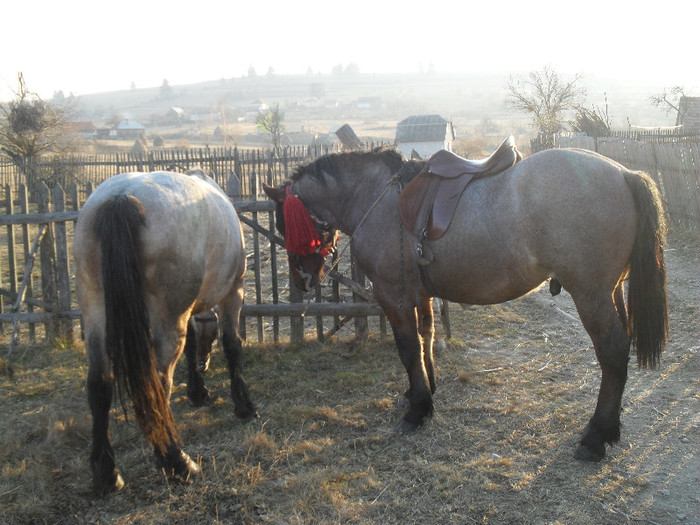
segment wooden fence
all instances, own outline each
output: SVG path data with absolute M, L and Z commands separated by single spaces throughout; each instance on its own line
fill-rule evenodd
M 276 149 L 203 148 L 168 150 L 159 150 L 143 153 L 122 153 L 118 154 L 58 156 L 37 162 L 33 165 L 37 178 L 51 187 L 59 183 L 64 189 L 75 183 L 82 194 L 89 184 L 96 186 L 103 181 L 117 174 L 132 171 L 151 171 L 160 170 L 183 171 L 190 169 L 202 169 L 231 194 L 250 198 L 259 191 L 261 179 L 275 184 L 289 177 L 294 166 L 335 150 L 329 146 L 310 146 L 306 147 L 287 147 Z M 10 186 L 14 189 L 27 182 L 24 176 L 11 161 L 0 159 L 0 187 Z M 233 187 L 230 180 L 233 174 L 241 184 L 240 188 Z
M 654 178 L 660 188 L 668 217 L 672 222 L 693 229 L 700 229 L 700 140 L 692 141 L 647 141 L 613 137 L 602 137 L 594 138 L 579 134 L 562 135 L 556 137 L 556 147 L 575 147 L 593 150 L 614 160 L 631 169 L 644 171 Z
M 350 320 L 354 321 L 355 334 L 366 337 L 370 321 L 376 325 L 382 334 L 386 333 L 386 322 L 351 254 L 346 251 L 326 284 L 305 298 L 289 281 L 288 269 L 280 239 L 274 232 L 273 202 L 259 199 L 262 180 L 275 185 L 290 176 L 294 166 L 331 151 L 326 147 L 266 150 L 208 149 L 158 152 L 145 154 L 51 160 L 40 164 L 42 178 L 55 183 L 50 187 L 41 182 L 30 197 L 15 168 L 0 160 L 0 333 L 12 325 L 10 352 L 20 335 L 35 341 L 38 327 L 43 327 L 46 336 L 74 337 L 75 322 L 81 318 L 75 299 L 71 262 L 73 227 L 82 203 L 98 183 L 122 171 L 179 170 L 201 168 L 210 173 L 234 201 L 246 233 L 249 266 L 242 329 L 248 337 L 253 330 L 259 341 L 279 339 L 289 332 L 291 341 L 300 341 L 313 332 L 320 341 L 335 333 Z M 597 151 L 633 169 L 641 169 L 651 174 L 660 185 L 667 211 L 672 221 L 695 228 L 700 228 L 700 142 L 651 143 L 624 139 L 559 136 L 557 147 L 583 147 Z M 449 338 L 449 320 L 445 308 L 442 318 L 446 333 Z
M 257 199 L 260 179 L 277 184 L 293 167 L 291 158 L 268 156 L 278 167 L 255 155 L 256 165 L 231 165 L 232 173 L 220 177 L 222 187 L 230 193 L 249 192 L 249 199 L 235 198 L 234 203 L 244 227 L 248 260 L 245 302 L 242 313 L 241 332 L 250 338 L 254 332 L 258 341 L 272 340 L 276 342 L 287 333 L 292 341 L 300 341 L 312 334 L 319 340 L 327 339 L 352 320 L 357 337 L 366 337 L 371 323 L 385 336 L 386 323 L 380 308 L 374 301 L 366 280 L 353 260 L 350 251 L 342 249 L 347 240 L 341 241 L 341 257 L 325 284 L 306 296 L 290 283 L 283 241 L 274 231 L 274 202 Z M 75 323 L 80 320 L 71 268 L 71 252 L 74 227 L 81 205 L 92 190 L 94 178 L 83 185 L 71 180 L 65 190 L 58 183 L 51 189 L 42 182 L 31 198 L 25 186 L 20 184 L 15 188 L 9 183 L 0 187 L 0 332 L 12 327 L 9 356 L 21 335 L 34 342 L 37 337 L 37 327 L 43 327 L 46 339 L 58 336 L 71 340 L 75 337 Z M 178 163 L 179 168 L 189 168 L 203 161 L 189 157 L 189 162 Z M 133 171 L 122 159 L 119 169 Z M 307 159 L 308 151 L 302 157 L 294 157 L 294 162 Z M 158 168 L 155 164 L 138 169 Z

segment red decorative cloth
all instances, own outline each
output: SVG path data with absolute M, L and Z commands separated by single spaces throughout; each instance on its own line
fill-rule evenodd
M 309 212 L 299 198 L 289 191 L 289 187 L 287 187 L 286 193 L 286 198 L 283 205 L 283 210 L 285 221 L 285 232 L 286 250 L 295 255 L 303 257 L 318 251 L 321 245 L 320 239 L 312 221 Z

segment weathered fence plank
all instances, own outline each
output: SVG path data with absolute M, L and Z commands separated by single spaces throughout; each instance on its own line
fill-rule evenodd
M 11 187 L 5 186 L 5 214 L 0 215 L 0 225 L 6 226 L 8 249 L 19 255 L 18 240 L 14 234 L 14 227 L 21 227 L 25 274 L 21 281 L 21 295 L 15 288 L 6 290 L 0 286 L 0 305 L 9 299 L 17 306 L 9 311 L 0 311 L 0 324 L 11 323 L 15 329 L 14 347 L 18 340 L 20 323 L 29 325 L 30 336 L 34 341 L 34 325 L 44 323 L 47 338 L 64 337 L 72 339 L 75 321 L 82 319 L 74 298 L 70 266 L 71 241 L 81 202 L 92 192 L 92 183 L 85 184 L 85 190 L 81 192 L 77 183 L 71 182 L 67 193 L 58 184 L 50 191 L 42 182 L 36 192 L 34 210 L 30 210 L 26 191 L 22 186 L 15 196 Z M 317 316 L 316 337 L 321 340 L 325 339 L 323 319 L 328 317 L 350 319 L 381 315 L 381 310 L 363 285 L 352 280 L 336 270 L 330 272 L 334 290 L 332 296 L 338 302 L 325 302 L 320 287 L 315 291 L 315 300 L 310 301 L 294 286 L 283 281 L 290 303 L 280 302 L 281 296 L 277 250 L 283 249 L 284 241 L 275 231 L 274 203 L 266 199 L 234 202 L 249 242 L 247 287 L 246 296 L 254 301 L 243 305 L 241 330 L 246 331 L 246 318 L 255 324 L 257 340 L 263 341 L 271 317 L 274 342 L 280 341 L 280 319 L 288 317 L 291 328 L 290 339 L 297 342 L 304 339 L 306 317 Z M 41 299 L 34 298 L 32 287 L 34 270 L 33 261 L 37 256 L 37 275 L 41 281 Z M 346 286 L 354 299 L 350 302 L 339 293 L 339 285 Z M 254 180 L 248 187 L 252 189 L 254 199 L 258 191 L 259 178 L 251 171 Z M 17 276 L 16 264 L 8 273 L 3 266 L 1 274 Z M 273 171 L 268 169 L 267 180 L 275 183 Z M 7 206 L 18 201 L 22 204 L 18 208 Z M 344 265 L 350 268 L 350 253 Z M 36 225 L 40 233 L 32 237 Z M 336 321 L 333 333 L 341 326 Z M 38 248 L 30 248 L 33 242 Z M 386 328 L 382 324 L 382 335 Z
M 55 252 L 56 258 L 55 263 L 57 311 L 66 311 L 70 310 L 72 305 L 68 247 L 68 241 L 65 222 L 54 222 L 55 248 Z M 60 185 L 56 185 L 52 191 L 53 208 L 55 212 L 61 212 L 65 211 L 65 193 Z M 69 342 L 73 343 L 73 323 L 67 320 L 63 319 L 60 323 L 59 333 Z

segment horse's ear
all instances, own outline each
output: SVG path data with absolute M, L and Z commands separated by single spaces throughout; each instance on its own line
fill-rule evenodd
M 269 198 L 275 201 L 282 202 L 284 201 L 286 196 L 284 187 L 278 188 L 263 183 L 263 189 Z

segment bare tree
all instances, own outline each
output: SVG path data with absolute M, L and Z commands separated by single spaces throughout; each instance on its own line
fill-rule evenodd
M 586 90 L 579 85 L 583 76 L 576 74 L 572 80 L 565 80 L 554 70 L 546 65 L 543 70 L 529 73 L 525 79 L 515 79 L 511 77 L 507 86 L 507 104 L 514 109 L 531 114 L 535 125 L 540 132 L 550 135 L 564 129 L 566 113 L 576 109 L 582 105 L 586 95 Z
M 18 75 L 18 88 L 15 99 L 0 105 L 0 151 L 8 156 L 15 164 L 25 178 L 30 189 L 34 189 L 38 175 L 37 170 L 37 160 L 43 155 L 49 153 L 61 154 L 72 146 L 71 135 L 67 129 L 67 124 L 75 113 L 75 101 L 71 98 L 60 103 L 47 103 L 28 89 L 21 71 Z
M 283 116 L 282 112 L 280 111 L 279 104 L 276 104 L 267 110 L 259 112 L 256 124 L 265 132 L 269 133 L 273 148 L 280 148 L 281 137 L 284 131 Z
M 160 98 L 164 100 L 167 99 L 172 98 L 173 94 L 173 89 L 170 85 L 168 80 L 164 79 L 160 88 L 159 87 Z
M 669 89 L 664 88 L 663 92 L 650 97 L 651 103 L 654 106 L 665 110 L 667 116 L 673 112 L 680 115 L 680 99 L 685 96 L 684 89 L 682 86 L 675 86 Z
M 576 108 L 574 118 L 570 123 L 572 130 L 585 133 L 591 137 L 603 137 L 610 136 L 611 132 L 610 123 L 606 109 L 605 113 L 600 107 L 595 106 L 590 109 L 582 107 Z

